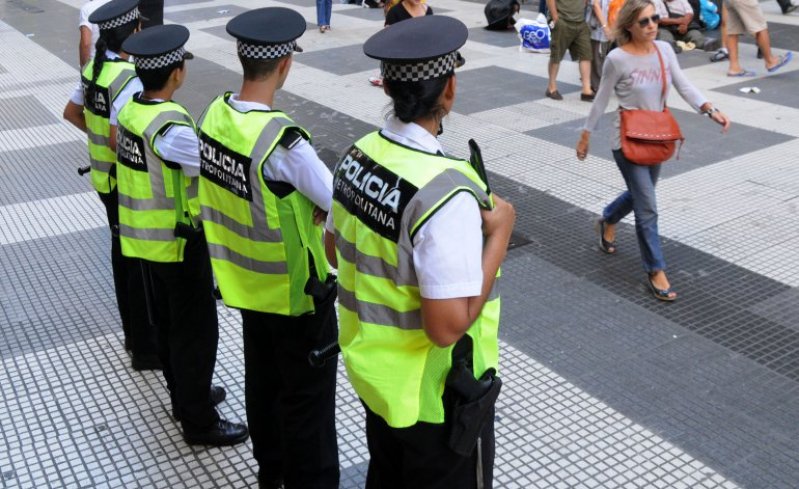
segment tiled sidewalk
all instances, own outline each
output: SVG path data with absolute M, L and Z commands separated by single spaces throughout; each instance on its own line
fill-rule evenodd
M 573 146 L 589 105 L 579 101 L 577 71 L 573 63 L 563 63 L 560 87 L 567 99 L 561 103 L 544 98 L 547 56 L 519 53 L 514 34 L 483 31 L 483 2 L 434 0 L 435 13 L 457 16 L 470 26 L 470 40 L 463 51 L 468 63 L 458 75 L 458 101 L 441 137 L 449 151 L 464 155 L 469 137 L 480 141 L 495 190 L 517 206 L 519 247 L 511 251 L 503 270 L 502 371 L 506 383 L 497 408 L 496 488 L 798 488 L 799 484 L 799 173 L 796 156 L 799 151 L 799 62 L 778 74 L 745 81 L 762 89 L 760 95 L 740 93 L 741 82 L 724 77 L 726 64 L 709 64 L 705 52 L 680 55 L 689 77 L 735 120 L 727 137 L 674 96 L 671 102 L 689 139 L 680 161 L 666 164 L 658 195 L 665 249 L 680 300 L 671 305 L 655 303 L 645 292 L 632 225 L 621 227 L 619 256 L 606 257 L 595 249 L 590 220 L 624 184 L 609 157 L 608 123 L 595 137 L 587 163 L 575 161 Z M 61 111 L 77 80 L 77 8 L 82 0 L 12 0 L 0 5 L 0 314 L 0 482 L 3 488 L 77 487 L 251 487 L 256 482 L 249 444 L 225 449 L 189 448 L 168 412 L 166 392 L 159 375 L 130 371 L 114 306 L 103 212 L 87 181 L 74 172 L 86 159 L 84 136 L 61 121 Z M 298 9 L 310 23 L 290 78 L 277 103 L 310 130 L 322 158 L 331 165 L 354 139 L 380 125 L 388 98 L 365 81 L 378 67 L 361 53 L 361 42 L 383 25 L 380 11 L 334 4 L 333 30 L 323 35 L 314 29 L 315 7 L 305 0 L 253 1 L 167 0 L 166 21 L 184 23 L 191 29 L 189 78 L 177 97 L 196 117 L 214 95 L 238 88 L 240 68 L 223 24 L 245 9 L 276 4 Z M 337 415 L 344 489 L 362 487 L 367 458 L 360 407 L 340 367 Z M 228 418 L 244 419 L 240 316 L 220 306 L 220 346 L 215 381 L 229 390 L 220 412 Z M 778 48 L 799 47 L 799 16 L 780 16 L 775 2 L 764 3 Z M 757 67 L 752 45 L 743 45 L 742 55 L 750 67 Z

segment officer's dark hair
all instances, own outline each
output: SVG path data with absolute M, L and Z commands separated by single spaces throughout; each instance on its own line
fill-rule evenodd
M 280 58 L 260 59 L 245 57 L 239 55 L 239 59 L 242 65 L 244 81 L 257 81 L 262 80 L 270 75 L 276 70 L 279 63 L 285 56 Z
M 138 18 L 137 20 L 130 22 L 112 29 L 107 29 L 101 30 L 97 41 L 95 45 L 95 54 L 91 80 L 87 88 L 85 104 L 93 100 L 97 87 L 96 82 L 102 70 L 103 64 L 107 58 L 105 54 L 107 49 L 118 54 L 121 50 L 121 45 L 129 36 L 133 34 L 139 24 Z
M 136 72 L 145 91 L 154 91 L 161 90 L 166 84 L 170 76 L 174 70 L 183 68 L 185 64 L 185 60 L 181 60 L 167 66 L 156 69 L 141 70 L 137 65 Z
M 452 75 L 427 80 L 417 81 L 400 81 L 384 79 L 383 83 L 393 103 L 392 113 L 403 122 L 409 123 L 422 118 L 443 118 L 446 114 L 443 107 L 439 103 L 439 99 Z

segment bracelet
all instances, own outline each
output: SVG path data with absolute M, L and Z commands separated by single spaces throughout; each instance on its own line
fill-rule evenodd
M 702 112 L 705 115 L 712 118 L 712 114 L 720 111 L 719 109 L 715 107 L 712 107 Z

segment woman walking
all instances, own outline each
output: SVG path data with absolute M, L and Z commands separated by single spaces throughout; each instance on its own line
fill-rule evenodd
M 316 0 L 317 23 L 320 33 L 324 33 L 327 31 L 331 30 L 330 21 L 331 23 L 332 7 L 332 0 Z
M 652 2 L 648 0 L 627 0 L 619 13 L 615 29 L 615 39 L 621 48 L 610 52 L 605 61 L 599 88 L 576 149 L 578 159 L 584 160 L 588 152 L 590 137 L 606 107 L 612 92 L 617 96 L 620 110 L 634 110 L 663 111 L 668 94 L 668 86 L 673 84 L 682 98 L 694 108 L 728 130 L 730 123 L 729 118 L 712 105 L 687 79 L 680 68 L 675 54 L 667 43 L 654 40 L 657 34 L 659 17 Z M 655 188 L 660 172 L 660 165 L 640 165 L 628 160 L 621 149 L 620 125 L 617 118 L 613 146 L 613 155 L 628 188 L 605 208 L 600 219 L 596 223 L 600 249 L 609 254 L 615 254 L 617 250 L 615 239 L 616 224 L 630 212 L 634 211 L 636 233 L 649 288 L 656 299 L 673 302 L 678 296 L 673 290 L 665 272 L 666 267 L 659 236 Z M 664 90 L 660 66 L 665 66 L 667 85 Z

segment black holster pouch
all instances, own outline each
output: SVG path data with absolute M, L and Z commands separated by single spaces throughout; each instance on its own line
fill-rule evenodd
M 337 277 L 333 274 L 329 274 L 324 282 L 319 280 L 314 273 L 308 280 L 304 288 L 304 292 L 313 298 L 316 312 L 316 314 L 320 316 L 316 322 L 316 328 L 309 328 L 307 337 L 317 340 L 322 338 L 324 331 L 324 326 L 328 323 L 330 314 L 335 314 L 335 309 L 334 305 L 337 297 Z
M 447 377 L 445 385 L 450 391 L 453 400 L 449 425 L 448 447 L 459 455 L 466 457 L 472 454 L 485 424 L 494 413 L 494 406 L 499 394 L 502 383 L 493 368 L 489 369 L 478 379 L 474 378 L 472 371 L 465 360 L 459 360 L 454 364 Z

